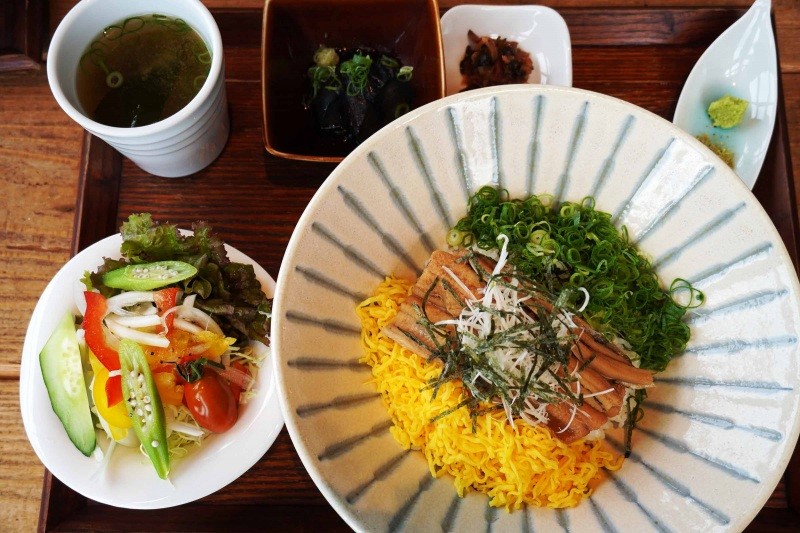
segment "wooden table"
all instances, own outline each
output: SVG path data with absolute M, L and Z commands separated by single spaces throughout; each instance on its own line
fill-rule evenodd
M 101 204 L 117 197 L 99 194 L 78 216 L 82 226 L 75 228 L 83 139 L 82 131 L 61 112 L 50 95 L 43 70 L 0 73 L 0 222 L 0 317 L 0 428 L 0 531 L 33 530 L 37 525 L 44 470 L 31 450 L 22 427 L 18 407 L 19 358 L 26 326 L 39 292 L 72 251 L 73 229 L 85 239 L 108 233 L 109 220 L 98 216 L 108 207 Z M 227 184 L 238 196 L 255 183 L 247 171 L 267 174 L 258 182 L 264 195 L 284 190 L 285 197 L 273 215 L 260 199 L 252 197 L 232 214 L 223 200 L 210 194 L 218 186 L 199 176 L 166 184 L 141 174 L 128 162 L 123 164 L 118 208 L 121 216 L 135 210 L 149 210 L 178 224 L 192 221 L 200 211 L 233 243 L 261 262 L 275 276 L 293 224 L 307 200 L 331 168 L 307 164 L 287 166 L 261 152 L 258 104 L 241 109 L 233 108 L 233 117 L 244 129 L 227 150 L 228 155 L 245 159 L 256 153 L 263 166 L 257 168 L 227 169 L 237 178 Z M 230 513 L 253 512 L 248 490 L 265 477 L 277 482 L 267 494 L 275 504 L 271 526 L 284 529 L 302 524 L 314 529 L 342 526 L 303 471 L 284 432 L 269 455 L 271 464 L 261 463 L 234 488 L 214 497 Z M 800 4 L 795 0 L 773 0 L 795 179 L 800 179 L 800 53 Z M 559 0 L 545 3 L 562 11 L 570 25 L 577 21 L 571 8 L 592 7 L 628 8 L 690 6 L 748 5 L 750 0 L 609 0 L 601 3 L 588 0 Z M 607 62 L 575 61 L 575 86 L 614 94 L 617 69 L 637 69 L 643 59 L 633 47 L 625 51 L 631 61 L 611 67 Z M 229 53 L 241 54 L 241 63 L 228 73 L 230 102 L 246 102 L 257 88 L 257 43 L 243 42 L 231 47 Z M 644 76 L 640 85 L 624 97 L 668 117 L 680 86 Z M 225 515 L 205 512 L 197 505 L 184 525 L 186 529 L 199 517 L 207 527 L 224 526 Z M 252 216 L 266 216 L 272 234 L 264 239 L 245 235 Z M 259 0 L 205 0 L 213 8 L 261 8 Z M 74 0 L 50 1 L 50 30 L 55 27 Z M 292 519 L 299 503 L 307 503 L 321 511 L 301 522 Z M 119 527 L 112 512 L 98 512 L 95 526 Z M 686 58 L 686 74 L 700 50 L 696 45 L 677 52 Z M 154 527 L 175 513 L 163 512 L 152 515 L 148 522 Z M 661 66 L 679 56 L 650 57 Z M 573 33 L 574 45 L 589 48 L 593 42 L 579 42 L 579 33 Z M 115 158 L 94 144 L 95 153 L 107 153 L 107 164 L 115 164 Z M 785 495 L 779 492 L 768 505 L 776 506 Z M 148 525 L 136 521 L 125 526 L 141 529 Z M 161 189 L 161 198 L 153 203 L 150 194 Z M 242 19 L 242 24 L 260 24 L 260 20 Z M 191 184 L 194 193 L 179 189 Z M 777 519 L 777 513 L 768 511 L 765 516 Z M 719 20 L 720 30 L 731 21 Z M 443 8 L 453 4 L 453 0 L 444 0 Z M 269 469 L 274 463 L 282 466 L 275 471 Z M 663 31 L 676 31 L 667 24 Z M 680 25 L 680 17 L 669 20 Z M 608 40 L 620 37 L 609 33 Z

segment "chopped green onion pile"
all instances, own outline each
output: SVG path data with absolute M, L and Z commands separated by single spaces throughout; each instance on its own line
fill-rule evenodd
M 341 63 L 340 67 L 340 71 L 343 75 L 347 76 L 348 82 L 346 90 L 348 96 L 355 96 L 362 93 L 367 84 L 367 79 L 372 63 L 370 56 L 357 53 L 350 59 Z
M 501 233 L 509 236 L 509 262 L 526 275 L 546 283 L 550 291 L 557 294 L 565 288 L 584 288 L 590 293 L 590 301 L 583 315 L 592 326 L 610 338 L 618 336 L 628 342 L 641 359 L 641 367 L 659 371 L 664 370 L 671 359 L 683 352 L 689 339 L 689 328 L 682 320 L 687 310 L 699 306 L 704 296 L 683 279 L 675 280 L 667 291 L 662 287 L 651 264 L 629 241 L 626 228 L 616 229 L 608 213 L 596 210 L 593 198 L 586 198 L 580 203 L 566 202 L 551 206 L 552 198 L 545 196 L 532 196 L 524 200 L 510 200 L 507 191 L 486 186 L 470 198 L 467 215 L 458 222 L 448 235 L 448 244 L 455 247 L 468 247 L 474 244 L 485 250 L 498 248 L 497 239 Z M 680 291 L 688 294 L 688 303 L 675 302 L 674 296 Z
M 346 81 L 346 94 L 351 97 L 363 94 L 368 85 L 370 71 L 373 63 L 371 56 L 360 51 L 355 52 L 350 59 L 340 62 L 339 54 L 333 48 L 322 46 L 314 53 L 314 65 L 308 69 L 308 76 L 311 80 L 312 86 L 312 99 L 316 97 L 320 90 L 324 88 L 333 91 L 338 91 Z M 403 66 L 393 58 L 383 54 L 379 60 L 379 64 L 394 71 L 396 78 L 400 81 L 407 82 L 411 80 L 413 73 L 413 66 Z M 344 76 L 344 81 L 340 78 Z

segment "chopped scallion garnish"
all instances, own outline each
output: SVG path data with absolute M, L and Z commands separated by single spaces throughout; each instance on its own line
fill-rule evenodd
M 412 77 L 413 67 L 409 66 L 402 66 L 398 71 L 397 75 L 397 79 L 401 81 L 410 81 Z
M 685 311 L 703 303 L 703 294 L 684 280 L 675 280 L 667 291 L 662 287 L 651 264 L 628 239 L 627 229 L 615 227 L 609 214 L 595 209 L 594 199 L 586 198 L 579 203 L 567 202 L 551 207 L 552 197 L 531 196 L 523 200 L 510 200 L 507 191 L 488 186 L 480 189 L 469 201 L 468 214 L 455 225 L 454 230 L 460 233 L 461 246 L 470 246 L 463 241 L 469 238 L 482 250 L 497 249 L 497 237 L 502 234 L 509 235 L 509 262 L 532 279 L 546 279 L 549 289 L 555 293 L 569 287 L 584 287 L 592 297 L 583 315 L 593 327 L 607 335 L 623 337 L 640 356 L 642 368 L 662 371 L 671 359 L 684 350 L 689 338 L 689 326 L 682 321 Z
M 339 71 L 348 78 L 346 90 L 348 96 L 354 96 L 362 94 L 367 84 L 367 80 L 372 63 L 372 59 L 367 55 L 356 53 L 351 59 L 341 63 Z
M 347 95 L 352 97 L 362 95 L 369 84 L 369 78 L 373 63 L 373 59 L 369 54 L 357 51 L 348 59 L 341 62 L 340 53 L 345 57 L 349 54 L 345 51 L 337 52 L 334 48 L 320 46 L 313 56 L 314 66 L 309 68 L 308 75 L 312 82 L 311 99 L 315 98 L 322 88 L 337 92 L 343 87 Z M 401 65 L 398 60 L 383 53 L 377 61 L 381 66 L 390 69 L 397 80 L 406 82 L 410 80 L 412 76 L 413 67 Z M 408 111 L 407 103 L 405 108 L 397 106 L 395 110 L 395 117 L 399 116 Z

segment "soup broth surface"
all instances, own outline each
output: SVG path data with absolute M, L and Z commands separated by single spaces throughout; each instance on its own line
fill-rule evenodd
M 90 44 L 81 57 L 77 71 L 76 82 L 78 97 L 85 113 L 96 122 L 115 127 L 137 127 L 155 123 L 172 115 L 188 104 L 200 90 L 209 73 L 211 61 L 211 53 L 200 35 L 183 20 L 158 14 L 129 17 L 105 28 Z

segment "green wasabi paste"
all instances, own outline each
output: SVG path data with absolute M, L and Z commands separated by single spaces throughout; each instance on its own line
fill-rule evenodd
M 712 122 L 713 126 L 725 129 L 729 129 L 738 126 L 743 121 L 745 112 L 748 106 L 748 101 L 743 99 L 737 98 L 730 95 L 726 95 L 721 98 L 711 103 L 708 108 L 707 112 Z

